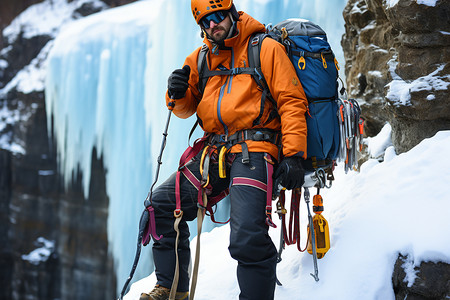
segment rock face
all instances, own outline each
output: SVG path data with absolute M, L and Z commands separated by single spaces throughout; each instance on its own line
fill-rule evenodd
M 48 129 L 43 87 L 29 92 L 10 84 L 19 72 L 31 64 L 38 66 L 42 64 L 46 57 L 46 53 L 42 56 L 42 50 L 53 37 L 44 34 L 28 37 L 20 34 L 13 40 L 8 40 L 2 34 L 0 43 L 0 299 L 23 299 L 38 300 L 61 299 L 114 299 L 116 295 L 115 270 L 108 246 L 107 225 L 109 199 L 106 193 L 105 168 L 102 161 L 102 157 L 98 157 L 96 149 L 92 151 L 91 176 L 88 199 L 84 196 L 81 184 L 82 174 L 74 174 L 72 181 L 67 187 L 64 183 L 64 179 L 58 173 L 57 153 L 52 138 L 47 135 L 53 128 Z M 2 0 L 0 4 L 0 27 L 2 31 L 18 14 L 29 6 L 43 1 L 29 0 Z M 79 18 L 100 11 L 108 6 L 86 1 L 74 11 L 74 17 Z M 116 6 L 132 2 L 131 0 L 106 0 L 107 5 Z
M 387 121 L 392 125 L 392 141 L 397 152 L 401 153 L 409 150 L 425 138 L 433 136 L 437 131 L 450 129 L 450 103 L 448 89 L 450 82 L 450 46 L 450 2 L 445 0 L 430 1 L 434 6 L 424 5 L 425 1 L 415 0 L 349 0 L 343 14 L 346 22 L 345 27 L 346 31 L 341 43 L 343 47 L 346 61 L 345 70 L 349 96 L 358 100 L 361 105 L 363 115 L 366 121 L 365 131 L 368 136 L 375 136 Z M 408 266 L 408 258 L 400 255 L 395 265 L 392 279 L 396 299 L 444 299 L 450 297 L 450 265 L 445 263 L 422 262 L 419 267 Z M 415 274 L 415 280 L 410 279 L 411 273 Z M 405 267 L 410 268 L 407 273 Z
M 1 7 L 0 14 L 0 31 L 2 31 L 17 15 L 28 7 L 33 4 L 41 2 L 41 0 L 2 0 L 0 7 Z M 4 49 L 4 44 L 3 39 L 0 39 L 0 49 Z
M 392 125 L 392 141 L 398 153 L 408 151 L 422 140 L 435 134 L 439 130 L 450 129 L 450 103 L 448 99 L 450 48 L 450 2 L 445 0 L 427 1 L 435 6 L 420 4 L 427 2 L 412 0 L 349 0 L 344 12 L 346 32 L 342 40 L 346 62 L 345 70 L 350 97 L 357 99 L 362 105 L 363 114 L 366 119 L 366 132 L 369 137 L 377 134 L 386 121 Z
M 395 300 L 402 300 L 406 299 L 419 300 L 448 299 L 450 296 L 450 270 L 449 265 L 441 262 L 423 262 L 417 267 L 415 267 L 408 257 L 400 254 L 395 264 L 392 280 L 394 290 L 396 295 Z

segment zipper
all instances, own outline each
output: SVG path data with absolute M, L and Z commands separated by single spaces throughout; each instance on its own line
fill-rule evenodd
M 223 126 L 224 130 L 224 134 L 228 136 L 228 129 L 221 116 L 221 112 L 220 114 L 221 108 L 222 100 L 224 93 L 225 87 L 227 86 L 229 79 L 229 77 L 227 77 L 226 81 L 221 87 L 219 95 L 218 103 L 217 108 L 217 112 L 218 118 L 220 122 Z
M 224 84 L 222 85 L 220 90 L 217 108 L 217 112 L 218 118 L 224 129 L 224 133 L 227 137 L 228 135 L 228 128 L 226 124 L 224 122 L 221 115 L 221 107 L 223 96 L 225 92 L 225 88 L 228 86 L 227 93 L 229 94 L 231 91 L 231 87 L 232 83 L 233 75 L 229 75 L 226 80 Z M 232 47 L 231 52 L 231 68 L 235 67 L 234 66 L 234 51 Z
M 232 47 L 231 49 L 231 64 L 230 69 L 234 68 L 234 51 Z M 231 75 L 230 78 L 228 85 L 228 88 L 227 93 L 229 94 L 231 92 L 231 88 L 233 77 L 233 75 Z

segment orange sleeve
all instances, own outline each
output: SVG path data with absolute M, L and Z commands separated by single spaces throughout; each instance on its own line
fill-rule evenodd
M 281 127 L 282 137 L 283 155 L 287 157 L 295 155 L 300 153 L 306 159 L 307 141 L 307 128 L 305 114 L 307 110 L 308 104 L 304 91 L 298 78 L 295 69 L 290 60 L 283 45 L 270 38 L 265 38 L 262 44 L 260 58 L 261 56 L 261 68 L 270 90 L 271 94 L 277 103 L 278 112 L 281 118 Z
M 198 48 L 187 57 L 183 65 L 189 65 L 191 70 L 189 80 L 189 86 L 184 97 L 183 98 L 175 99 L 175 106 L 173 110 L 174 113 L 177 117 L 185 119 L 193 115 L 196 111 L 198 103 L 200 102 L 201 96 L 200 92 L 198 90 L 199 75 L 197 67 L 197 61 L 199 52 L 201 48 Z M 171 100 L 166 90 L 166 106 Z

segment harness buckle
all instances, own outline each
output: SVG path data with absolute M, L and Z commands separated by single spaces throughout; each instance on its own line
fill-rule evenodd
M 238 75 L 242 73 L 242 72 L 241 68 L 234 68 L 232 69 L 231 70 L 231 75 Z
M 180 209 L 175 209 L 173 213 L 174 213 L 174 217 L 177 218 L 181 217 L 183 215 L 183 211 Z
M 197 207 L 201 209 L 206 210 L 207 208 L 208 207 L 204 206 L 197 202 Z
M 224 143 L 228 142 L 228 135 L 224 134 L 219 134 L 221 135 L 217 135 L 218 137 L 219 142 L 224 142 Z

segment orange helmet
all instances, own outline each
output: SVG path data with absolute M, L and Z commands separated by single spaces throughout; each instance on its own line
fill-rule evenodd
M 231 0 L 191 0 L 191 9 L 194 17 L 198 25 L 200 21 L 205 15 L 206 15 L 216 11 L 226 10 L 230 10 L 231 9 L 233 5 L 233 1 Z

